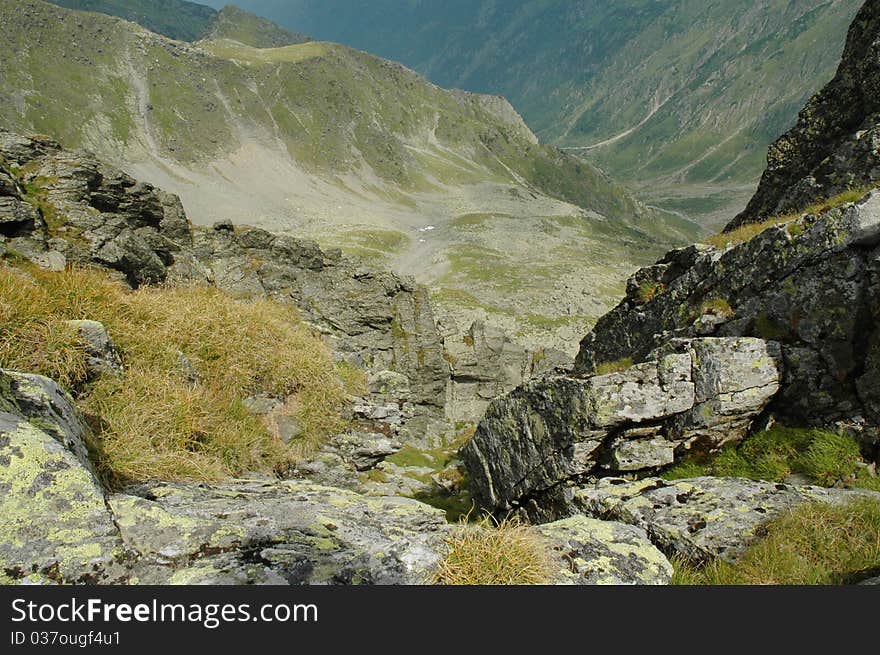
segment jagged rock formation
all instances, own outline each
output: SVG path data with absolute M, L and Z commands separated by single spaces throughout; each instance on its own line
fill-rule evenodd
M 439 333 L 426 290 L 411 279 L 372 267 L 337 250 L 323 250 L 312 241 L 220 221 L 210 228 L 191 227 L 178 197 L 135 179 L 85 152 L 66 150 L 48 137 L 27 137 L 0 130 L 0 247 L 10 249 L 52 270 L 62 270 L 66 264 L 95 265 L 110 269 L 131 286 L 154 282 L 209 283 L 239 296 L 266 296 L 296 305 L 307 320 L 326 335 L 338 357 L 371 373 L 375 380 L 396 378 L 395 385 L 379 384 L 366 401 L 360 418 L 379 422 L 406 440 L 422 440 L 427 444 L 439 446 L 453 421 L 475 421 L 490 398 L 512 389 L 530 377 L 567 361 L 563 354 L 550 351 L 531 353 L 497 330 L 474 325 L 465 335 Z M 450 371 L 450 362 L 460 362 L 456 373 Z
M 656 470 L 674 462 L 678 456 L 696 450 L 711 451 L 728 442 L 741 439 L 779 388 L 780 344 L 747 338 L 701 338 L 690 340 L 673 340 L 650 360 L 622 372 L 583 378 L 567 375 L 550 377 L 530 383 L 492 402 L 473 439 L 460 451 L 470 473 L 473 497 L 483 507 L 505 510 L 523 508 L 534 519 L 545 520 L 573 514 L 569 487 L 592 476 Z
M 814 202 L 847 190 L 873 184 L 880 180 L 880 4 L 869 0 L 858 13 L 850 29 L 841 63 L 835 77 L 824 89 L 814 96 L 800 113 L 796 126 L 771 145 L 767 157 L 768 164 L 756 193 L 745 210 L 732 220 L 725 229 L 730 230 L 747 223 L 758 222 L 767 217 L 800 210 Z
M 526 385 L 492 403 L 473 440 L 461 451 L 472 477 L 472 494 L 487 507 L 524 507 L 534 518 L 562 517 L 574 511 L 568 487 L 591 475 L 658 469 L 694 448 L 710 451 L 748 434 L 753 420 L 764 413 L 794 425 L 836 426 L 859 436 L 867 452 L 877 451 L 880 420 L 878 389 L 880 334 L 876 329 L 880 294 L 880 193 L 871 193 L 859 202 L 769 229 L 749 241 L 722 251 L 700 245 L 672 252 L 654 266 L 637 272 L 629 282 L 627 297 L 583 339 L 572 376 L 552 377 Z M 595 376 L 598 367 L 630 358 L 638 364 L 621 373 Z M 681 344 L 690 344 L 691 358 L 674 354 Z M 746 357 L 724 357 L 740 351 Z
M 838 420 L 880 426 L 880 405 L 877 398 L 878 342 L 877 322 L 880 276 L 877 247 L 880 243 L 880 193 L 871 193 L 861 201 L 817 215 L 806 215 L 786 225 L 771 228 L 748 241 L 723 251 L 701 246 L 673 251 L 655 265 L 637 272 L 630 282 L 628 296 L 583 339 L 574 370 L 579 374 L 590 374 L 602 363 L 629 356 L 638 362 L 670 338 L 704 335 L 721 336 L 747 336 L 776 340 L 782 344 L 783 375 L 780 390 L 769 410 L 793 424 L 828 425 Z M 640 298 L 640 290 L 651 289 L 654 294 L 648 303 Z M 876 437 L 876 429 L 865 434 L 867 441 Z
M 0 131 L 0 231 L 5 247 L 57 271 L 69 263 L 98 265 L 117 272 L 132 286 L 165 281 L 211 283 L 227 291 L 244 296 L 267 295 L 297 304 L 305 318 L 327 333 L 338 353 L 362 368 L 377 370 L 392 369 L 407 377 L 411 393 L 408 401 L 421 409 L 412 413 L 443 419 L 448 370 L 426 292 L 409 279 L 374 270 L 335 251 L 324 252 L 313 242 L 248 228 L 237 230 L 225 221 L 207 229 L 192 228 L 177 197 L 140 182 L 83 152 L 66 150 L 47 138 L 31 138 Z M 16 171 L 31 189 L 29 198 L 16 180 Z
M 89 432 L 70 397 L 48 378 L 0 369 L 0 583 L 189 584 L 427 584 L 445 552 L 446 539 L 455 527 L 447 524 L 441 511 L 410 499 L 365 497 L 349 491 L 301 481 L 238 480 L 222 484 L 148 484 L 110 493 L 102 487 L 88 458 Z M 567 584 L 667 584 L 671 577 L 672 567 L 638 527 L 581 518 L 536 528 L 550 550 L 553 568 L 548 582 Z
M 631 504 L 620 502 L 612 512 L 600 497 L 613 486 L 595 479 L 619 473 L 636 479 L 661 469 L 687 452 L 713 452 L 726 442 L 740 440 L 776 419 L 793 426 L 815 426 L 847 431 L 861 441 L 865 455 L 880 457 L 880 332 L 880 193 L 874 190 L 857 201 L 804 214 L 725 248 L 696 245 L 674 251 L 630 277 L 625 298 L 583 338 L 572 373 L 532 382 L 493 402 L 462 455 L 471 475 L 472 494 L 484 507 L 525 512 L 533 519 L 546 520 L 587 512 L 644 526 L 655 544 L 698 559 L 728 551 L 750 528 L 735 521 L 719 525 L 730 534 L 723 548 L 709 545 L 716 536 L 696 524 L 712 519 L 715 508 L 679 500 L 673 485 L 658 482 L 656 492 L 634 484 Z M 771 151 L 771 165 L 753 204 L 753 218 L 798 207 L 835 190 L 877 178 L 877 165 L 867 150 L 842 145 L 855 128 L 873 126 L 880 12 L 874 2 L 866 4 L 854 23 L 838 78 L 803 111 L 800 125 Z M 698 496 L 719 498 L 725 512 L 742 511 L 756 526 L 768 508 L 735 509 L 738 497 L 753 505 L 767 491 L 739 481 L 703 481 Z M 693 539 L 684 545 L 671 536 L 687 527 Z M 816 194 L 806 193 L 801 176 L 811 174 Z M 781 489 L 768 489 L 775 499 L 791 504 Z M 835 171 L 846 171 L 845 183 L 834 177 Z M 624 369 L 618 373 L 597 375 L 610 369 Z

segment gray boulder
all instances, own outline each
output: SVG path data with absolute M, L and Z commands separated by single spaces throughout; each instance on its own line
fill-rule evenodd
M 792 485 L 736 478 L 701 477 L 674 481 L 652 478 L 631 482 L 618 478 L 605 478 L 592 485 L 586 485 L 573 491 L 573 505 L 585 514 L 607 520 L 619 521 L 645 529 L 652 542 L 669 555 L 676 554 L 697 565 L 717 556 L 727 561 L 734 561 L 759 534 L 760 527 L 784 512 L 805 503 L 814 502 L 841 504 L 860 496 L 868 495 L 880 501 L 879 493 Z
M 354 493 L 301 481 L 243 481 L 217 485 L 151 485 L 136 489 L 137 494 L 114 494 L 107 499 L 126 546 L 138 556 L 132 571 L 140 583 L 173 584 L 232 584 L 257 582 L 279 584 L 425 584 L 442 555 L 446 525 L 443 513 L 416 501 L 400 498 L 368 498 Z
M 473 439 L 460 451 L 470 474 L 472 494 L 481 506 L 504 511 L 523 507 L 534 519 L 549 520 L 569 515 L 574 511 L 560 492 L 563 484 L 575 484 L 586 477 L 620 472 L 651 471 L 672 463 L 678 457 L 694 451 L 712 452 L 731 440 L 742 439 L 779 388 L 780 344 L 751 338 L 700 338 L 671 341 L 654 355 L 654 359 L 619 372 L 583 378 L 572 376 L 553 376 L 527 384 L 491 404 Z
M 88 371 L 91 376 L 110 375 L 122 373 L 122 364 L 115 347 L 104 325 L 98 321 L 86 320 L 71 320 L 66 323 L 76 329 L 86 349 Z
M 877 399 L 880 334 L 877 329 L 880 312 L 880 192 L 874 191 L 860 201 L 819 215 L 805 215 L 786 225 L 770 228 L 748 241 L 722 250 L 706 247 L 691 247 L 670 252 L 654 266 L 638 271 L 631 281 L 631 293 L 613 310 L 601 318 L 581 343 L 574 370 L 579 375 L 592 375 L 604 363 L 627 357 L 638 363 L 647 360 L 653 351 L 675 338 L 747 336 L 780 342 L 784 369 L 780 389 L 768 411 L 790 425 L 827 425 L 842 420 L 864 419 L 876 429 L 880 424 L 880 403 Z M 634 290 L 643 285 L 656 285 L 663 290 L 645 304 Z
M 549 541 L 555 571 L 550 582 L 558 584 L 599 585 L 664 585 L 670 583 L 673 571 L 672 565 L 666 558 L 649 540 L 644 529 L 618 522 L 598 520 L 584 516 L 576 516 L 532 528 Z
M 109 583 L 122 581 L 126 576 L 122 562 L 125 551 L 112 517 L 107 510 L 104 492 L 89 461 L 82 420 L 68 395 L 47 378 L 0 370 L 0 523 L 0 582 Z

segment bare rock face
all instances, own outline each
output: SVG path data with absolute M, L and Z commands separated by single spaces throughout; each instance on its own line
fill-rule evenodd
M 770 216 L 798 211 L 812 203 L 849 189 L 873 184 L 880 179 L 880 5 L 870 0 L 864 4 L 851 26 L 840 66 L 834 79 L 821 91 L 812 98 L 800 113 L 796 126 L 769 147 L 767 167 L 756 194 L 743 212 L 733 219 L 726 229 L 730 230 L 747 223 L 758 222 Z
M 878 349 L 877 317 L 880 312 L 880 193 L 874 191 L 857 202 L 816 215 L 807 214 L 788 224 L 768 229 L 746 242 L 721 250 L 699 245 L 670 252 L 654 266 L 640 270 L 630 281 L 630 292 L 620 304 L 599 320 L 594 329 L 582 340 L 574 371 L 589 375 L 604 363 L 627 357 L 639 362 L 672 338 L 747 336 L 780 342 L 785 371 L 771 409 L 780 419 L 795 425 L 826 425 L 843 420 L 863 420 L 868 426 L 880 426 L 880 406 L 877 401 Z M 638 288 L 657 289 L 650 301 L 639 300 Z M 875 437 L 865 433 L 866 445 Z
M 616 373 L 581 378 L 569 375 L 553 376 L 527 384 L 491 404 L 473 439 L 462 448 L 461 454 L 470 473 L 473 496 L 482 507 L 501 510 L 521 508 L 534 519 L 552 520 L 575 512 L 564 488 L 590 476 L 656 470 L 695 450 L 712 451 L 730 441 L 741 439 L 779 389 L 781 357 L 780 344 L 752 338 L 700 338 L 671 341 L 648 361 Z
M 426 584 L 432 581 L 455 526 L 447 524 L 442 511 L 408 498 L 369 496 L 301 480 L 240 480 L 214 484 L 155 483 L 132 486 L 114 494 L 103 488 L 88 457 L 88 430 L 69 396 L 48 378 L 0 370 L 0 583 L 111 584 Z M 548 584 L 668 584 L 672 568 L 639 527 L 581 517 L 533 528 L 546 546 L 552 565 Z

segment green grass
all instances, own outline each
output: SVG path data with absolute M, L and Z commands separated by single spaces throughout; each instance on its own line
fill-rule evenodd
M 660 282 L 652 282 L 646 281 L 639 285 L 636 291 L 636 301 L 639 305 L 643 305 L 647 304 L 666 290 L 666 286 Z
M 0 266 L 0 367 L 47 375 L 74 392 L 95 431 L 97 464 L 108 482 L 114 484 L 130 480 L 215 480 L 246 473 L 283 471 L 299 457 L 314 450 L 328 436 L 343 426 L 340 413 L 345 394 L 326 346 L 302 323 L 293 308 L 268 300 L 242 301 L 209 286 L 146 288 L 131 292 L 100 271 L 83 269 L 51 274 L 29 266 Z M 84 318 L 103 322 L 125 365 L 123 374 L 88 378 L 84 345 L 64 321 Z M 242 400 L 256 392 L 288 397 L 287 406 L 303 427 L 301 437 L 288 445 L 272 434 L 269 425 L 247 411 Z M 202 381 L 193 385 L 180 366 L 181 353 L 198 371 Z
M 870 489 L 880 491 L 880 478 L 871 475 L 866 462 L 862 458 L 857 442 L 850 436 L 822 430 L 776 426 L 748 438 L 740 444 L 728 444 L 717 454 L 706 456 L 691 456 L 664 472 L 661 477 L 670 480 L 704 476 L 735 477 L 781 482 L 793 474 L 805 475 L 812 483 L 822 486 L 839 486 Z
M 880 574 L 880 503 L 873 499 L 864 498 L 839 506 L 814 503 L 800 506 L 768 523 L 762 530 L 762 536 L 733 564 L 716 559 L 701 567 L 696 567 L 679 558 L 673 558 L 674 572 L 673 584 L 682 585 L 830 585 L 854 583 Z
M 608 362 L 603 362 L 597 365 L 596 370 L 596 375 L 605 375 L 613 373 L 625 371 L 634 365 L 632 358 L 626 357 L 620 359 Z

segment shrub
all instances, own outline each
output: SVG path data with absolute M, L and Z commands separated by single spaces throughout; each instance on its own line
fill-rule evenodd
M 540 584 L 547 581 L 551 572 L 549 548 L 541 536 L 527 526 L 515 520 L 506 520 L 499 522 L 487 517 L 477 523 L 460 525 L 447 541 L 447 552 L 440 564 L 433 583 L 445 585 L 521 585 Z
M 762 530 L 762 536 L 733 564 L 714 559 L 703 567 L 695 567 L 680 558 L 674 559 L 675 573 L 672 584 L 699 585 L 755 585 L 759 584 L 790 585 L 826 585 L 858 582 L 880 572 L 880 503 L 873 499 L 862 498 L 845 505 L 809 504 L 800 506 L 768 523 Z
M 236 299 L 210 286 L 142 288 L 132 293 L 100 271 L 83 269 L 51 274 L 32 267 L 0 268 L 0 366 L 50 376 L 75 393 L 78 403 L 93 423 L 99 446 L 98 465 L 109 481 L 140 480 L 212 480 L 253 471 L 281 471 L 341 426 L 340 410 L 345 394 L 334 372 L 332 358 L 320 339 L 305 327 L 293 308 L 264 299 L 249 301 Z M 87 380 L 84 347 L 64 322 L 71 319 L 91 319 L 103 322 L 123 359 L 124 374 Z M 293 397 L 303 436 L 289 446 L 271 434 L 261 420 L 247 411 L 242 401 L 254 392 Z M 194 384 L 180 364 L 185 357 L 199 373 L 200 381 Z

